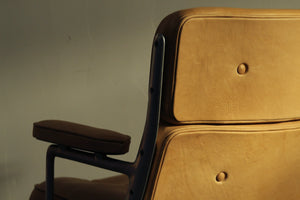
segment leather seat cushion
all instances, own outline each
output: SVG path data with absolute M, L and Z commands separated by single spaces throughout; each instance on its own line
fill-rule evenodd
M 155 200 L 166 199 L 178 200 L 185 199 L 212 199 L 235 200 L 280 200 L 284 199 L 295 200 L 300 199 L 300 173 L 299 169 L 300 165 L 300 148 L 299 144 L 300 134 L 300 121 L 289 122 L 269 124 L 235 125 L 190 125 L 174 126 L 162 125 L 159 130 L 157 141 L 157 146 L 149 179 L 145 199 L 151 199 Z M 219 182 L 215 179 L 220 172 L 227 172 L 227 178 L 224 182 Z
M 74 178 L 56 178 L 54 183 L 55 191 L 54 200 L 118 200 L 125 199 L 127 193 L 128 187 L 128 179 L 126 175 L 121 175 L 108 178 L 96 180 L 92 180 L 92 181 Z M 45 182 L 35 185 L 34 189 L 31 195 L 30 200 L 45 200 Z

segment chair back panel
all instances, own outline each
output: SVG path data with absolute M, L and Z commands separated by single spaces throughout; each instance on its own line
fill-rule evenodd
M 300 11 L 278 10 L 216 9 L 204 8 L 181 11 L 174 13 L 164 19 L 156 32 L 166 35 L 166 49 L 165 70 L 163 91 L 162 114 L 163 119 L 174 124 L 199 123 L 250 123 L 283 121 L 299 119 L 300 115 L 300 55 Z

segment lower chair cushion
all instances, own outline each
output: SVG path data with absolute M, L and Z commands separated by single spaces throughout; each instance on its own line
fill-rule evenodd
M 45 120 L 38 122 L 34 123 L 33 136 L 38 139 L 49 142 L 83 150 L 106 154 L 123 154 L 128 152 L 130 144 L 130 136 L 119 133 L 114 131 L 92 127 L 75 123 L 65 121 L 57 120 Z
M 125 199 L 128 187 L 128 179 L 126 175 L 121 175 L 103 179 L 93 180 L 92 181 L 74 178 L 56 178 L 54 185 L 55 189 L 54 200 L 120 200 Z M 30 200 L 45 200 L 45 182 L 37 184 L 34 189 L 31 195 Z
M 146 190 L 145 199 L 158 200 L 168 200 L 197 199 L 213 200 L 217 199 L 228 200 L 300 200 L 300 147 L 299 143 L 300 139 L 300 121 L 291 122 L 268 124 L 244 125 L 202 125 L 160 126 L 158 134 L 156 149 L 149 178 L 148 185 Z

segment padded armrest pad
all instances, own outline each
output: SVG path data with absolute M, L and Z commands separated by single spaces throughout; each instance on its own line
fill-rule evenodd
M 34 123 L 33 132 L 33 136 L 37 139 L 70 147 L 99 153 L 108 154 L 123 154 L 128 152 L 130 143 L 130 136 L 124 135 L 114 131 L 96 128 L 79 124 L 69 122 L 65 121 L 55 120 L 47 120 Z

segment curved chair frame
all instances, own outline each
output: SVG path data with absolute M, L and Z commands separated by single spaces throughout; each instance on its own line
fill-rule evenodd
M 126 199 L 133 200 L 142 199 L 146 186 L 154 153 L 160 117 L 161 96 L 164 58 L 165 46 L 165 39 L 163 35 L 157 35 L 154 40 L 152 52 L 151 66 L 149 82 L 148 101 L 147 117 L 143 135 L 140 145 L 138 153 L 134 162 L 128 162 L 110 158 L 103 154 L 86 152 L 84 151 L 72 149 L 62 145 L 50 145 L 47 151 L 46 162 L 46 200 L 53 200 L 54 186 L 54 165 L 55 157 L 63 158 L 102 168 L 113 171 L 125 174 L 129 177 L 129 184 L 128 193 Z

